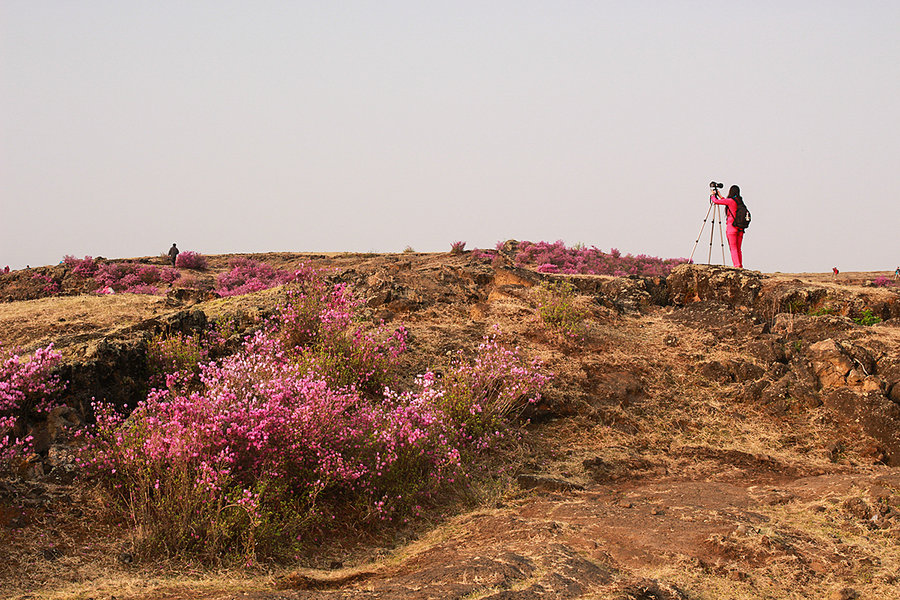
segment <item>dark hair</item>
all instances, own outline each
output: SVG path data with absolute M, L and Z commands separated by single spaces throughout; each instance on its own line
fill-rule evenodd
M 736 185 L 732 185 L 729 190 L 728 197 L 735 200 L 739 203 L 743 202 L 742 198 L 740 194 L 740 188 Z

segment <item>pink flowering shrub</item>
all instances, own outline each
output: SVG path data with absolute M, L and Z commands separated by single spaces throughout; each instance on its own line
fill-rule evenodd
M 260 554 L 275 558 L 291 556 L 320 527 L 331 527 L 334 521 L 387 522 L 419 511 L 442 490 L 464 479 L 474 459 L 508 431 L 507 421 L 536 399 L 547 380 L 539 363 L 523 360 L 518 349 L 502 345 L 497 334 L 486 339 L 469 362 L 460 354 L 442 381 L 426 372 L 410 390 L 396 392 L 396 364 L 405 347 L 404 330 L 388 331 L 384 326 L 364 327 L 354 316 L 358 303 L 344 286 L 328 286 L 321 278 L 301 271 L 288 291 L 286 300 L 266 326 L 247 338 L 238 354 L 205 363 L 203 345 L 180 340 L 184 361 L 169 364 L 183 373 L 185 365 L 198 365 L 198 381 L 170 374 L 166 389 L 154 389 L 127 418 L 103 404 L 96 404 L 97 427 L 87 438 L 84 465 L 103 482 L 112 501 L 146 537 L 140 540 L 145 551 L 185 552 L 211 559 L 229 555 L 249 560 Z
M 59 361 L 61 355 L 54 351 L 51 344 L 45 348 L 36 350 L 32 355 L 24 360 L 19 354 L 13 352 L 5 353 L 0 352 L 0 356 L 4 357 L 0 363 L 0 466 L 4 465 L 12 458 L 27 449 L 31 440 L 27 437 L 22 438 L 17 432 L 18 421 L 24 415 L 49 411 L 53 406 L 53 397 L 64 387 L 56 376 L 52 375 L 51 371 Z
M 158 335 L 152 337 L 147 343 L 147 359 L 150 372 L 150 386 L 156 388 L 166 388 L 176 384 L 181 387 L 186 387 L 199 380 L 200 366 L 209 360 L 209 348 L 206 335 L 201 334 L 193 335 L 187 335 L 180 332 L 170 336 Z
M 196 270 L 204 270 L 208 267 L 206 257 L 199 253 L 191 251 L 183 251 L 176 256 L 175 267 Z
M 317 275 L 298 272 L 296 285 L 288 290 L 286 302 L 280 308 L 278 320 L 273 332 L 292 353 L 293 358 L 305 375 L 323 379 L 336 388 L 351 386 L 373 394 L 380 394 L 384 387 L 391 384 L 400 355 L 406 350 L 406 331 L 402 326 L 391 331 L 385 326 L 364 327 L 355 322 L 355 312 L 362 304 L 344 284 L 328 285 Z
M 34 274 L 32 279 L 38 281 L 42 286 L 42 292 L 46 294 L 53 295 L 58 294 L 60 290 L 59 283 L 53 278 L 47 275 L 38 274 Z
M 230 261 L 231 271 L 218 275 L 216 292 L 221 296 L 230 296 L 241 295 L 274 287 L 281 285 L 291 280 L 294 274 L 289 271 L 276 269 L 267 264 L 247 258 L 237 258 Z
M 889 287 L 893 285 L 893 281 L 887 277 L 883 276 L 879 276 L 873 280 L 873 285 L 876 287 Z
M 485 264 L 491 264 L 497 256 L 498 252 L 491 250 L 478 249 L 476 248 L 471 252 L 470 256 L 473 261 Z
M 451 244 L 451 254 L 457 255 L 462 254 L 465 250 L 466 242 L 462 241 L 456 241 Z
M 65 265 L 71 269 L 73 274 L 80 277 L 87 278 L 92 277 L 97 272 L 98 266 L 95 260 L 90 256 L 86 256 L 82 259 L 78 259 L 71 255 L 65 255 L 63 261 Z
M 150 386 L 155 388 L 184 389 L 193 389 L 198 384 L 202 365 L 227 353 L 226 348 L 227 338 L 236 333 L 235 323 L 228 319 L 221 319 L 211 323 L 206 330 L 192 334 L 177 332 L 170 335 L 158 334 L 151 337 L 147 342 L 147 360 L 150 373 Z
M 172 284 L 179 276 L 178 271 L 170 267 L 159 267 L 152 265 L 144 265 L 128 261 L 105 263 L 99 267 L 94 277 L 101 290 L 107 288 L 117 292 L 145 294 L 157 294 L 161 292 L 156 284 Z
M 674 267 L 688 261 L 682 258 L 663 259 L 644 255 L 622 255 L 615 247 L 607 254 L 595 247 L 585 247 L 580 244 L 568 249 L 561 240 L 554 243 L 522 241 L 518 243 L 515 261 L 518 266 L 537 266 L 538 271 L 548 273 L 587 274 L 624 276 L 628 275 L 647 276 L 667 276 Z
M 528 405 L 540 400 L 540 392 L 550 380 L 550 376 L 542 372 L 542 363 L 537 359 L 527 362 L 522 356 L 518 347 L 511 348 L 500 340 L 499 329 L 492 334 L 487 336 L 478 347 L 472 360 L 468 362 L 461 351 L 455 358 L 452 367 L 445 375 L 440 390 L 434 396 L 433 400 L 451 421 L 460 425 L 472 440 L 484 443 L 487 438 L 505 428 L 504 421 L 519 416 Z

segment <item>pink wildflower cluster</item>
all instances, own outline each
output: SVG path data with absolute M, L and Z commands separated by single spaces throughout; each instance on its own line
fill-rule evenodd
M 491 264 L 498 259 L 499 251 L 487 249 L 477 249 L 472 250 L 470 254 L 470 259 L 478 263 L 485 264 Z
M 231 271 L 220 274 L 217 278 L 217 293 L 221 296 L 230 296 L 241 295 L 274 287 L 290 281 L 295 275 L 289 271 L 276 269 L 267 264 L 247 258 L 237 258 L 230 261 Z
M 876 277 L 872 282 L 875 287 L 890 287 L 894 285 L 893 281 L 887 277 L 883 276 Z
M 465 476 L 466 461 L 501 436 L 507 420 L 536 398 L 548 379 L 539 363 L 524 361 L 518 349 L 503 345 L 496 334 L 486 339 L 469 362 L 461 354 L 442 381 L 427 372 L 410 391 L 391 391 L 396 364 L 405 347 L 405 331 L 361 326 L 354 314 L 359 304 L 343 285 L 332 286 L 301 271 L 273 320 L 246 340 L 238 354 L 199 366 L 199 385 L 170 376 L 167 389 L 154 389 L 127 419 L 103 404 L 96 404 L 97 428 L 89 438 L 86 465 L 102 478 L 113 496 L 162 548 L 202 552 L 243 552 L 252 537 L 254 551 L 276 556 L 291 549 L 316 525 L 351 511 L 363 511 L 354 516 L 389 520 L 432 499 L 438 491 Z
M 21 415 L 31 412 L 47 412 L 53 407 L 52 398 L 63 387 L 56 376 L 50 372 L 60 359 L 60 354 L 54 351 L 51 344 L 45 348 L 37 350 L 25 360 L 18 354 L 13 352 L 7 353 L 0 365 L 0 465 L 27 447 L 31 439 L 17 437 L 16 430 L 17 423 Z
M 457 255 L 462 254 L 465 250 L 466 242 L 462 241 L 456 241 L 451 244 L 451 254 Z
M 42 291 L 47 294 L 52 295 L 58 294 L 60 290 L 58 282 L 48 275 L 34 274 L 32 279 L 40 282 L 43 284 Z
M 179 332 L 168 336 L 160 334 L 153 337 L 147 342 L 147 359 L 151 374 L 150 385 L 157 388 L 166 388 L 175 385 L 183 389 L 198 383 L 201 365 L 209 361 L 212 354 L 223 354 L 226 341 L 215 326 L 206 331 L 194 334 L 186 334 Z
M 553 375 L 545 373 L 540 359 L 525 362 L 518 347 L 510 347 L 501 341 L 499 329 L 495 328 L 494 332 L 486 337 L 478 347 L 472 360 L 467 360 L 461 351 L 456 355 L 452 369 L 444 377 L 437 401 L 442 410 L 451 417 L 453 421 L 464 426 L 473 439 L 499 433 L 498 428 L 509 418 L 518 416 L 530 404 L 540 400 L 540 392 L 549 382 Z
M 86 256 L 82 259 L 78 259 L 72 255 L 65 255 L 63 261 L 66 266 L 70 268 L 72 273 L 77 276 L 86 278 L 93 277 L 98 268 L 97 262 L 90 256 Z
M 286 302 L 281 306 L 274 332 L 287 347 L 294 349 L 296 362 L 303 368 L 305 373 L 325 380 L 334 387 L 354 386 L 359 390 L 377 394 L 392 383 L 392 376 L 400 356 L 406 349 L 406 330 L 402 326 L 392 330 L 383 325 L 365 327 L 355 322 L 355 314 L 362 304 L 345 284 L 327 285 L 320 276 L 299 271 L 295 275 L 297 284 L 288 290 Z
M 108 288 L 114 292 L 136 293 L 143 294 L 158 294 L 160 289 L 155 285 L 161 283 L 170 284 L 179 277 L 178 271 L 170 267 L 160 267 L 152 265 L 143 265 L 138 263 L 125 261 L 127 262 L 112 262 L 101 265 L 94 276 L 94 280 L 100 287 L 99 291 Z M 110 293 L 105 290 L 99 293 Z
M 554 243 L 521 241 L 518 245 L 515 261 L 519 266 L 536 266 L 538 271 L 548 273 L 609 275 L 620 276 L 632 275 L 643 276 L 667 276 L 675 266 L 688 262 L 683 258 L 663 259 L 642 254 L 635 256 L 628 254 L 623 256 L 615 247 L 608 254 L 593 246 L 589 247 L 576 246 L 568 249 L 562 240 Z
M 175 267 L 194 270 L 204 270 L 208 267 L 206 257 L 199 253 L 191 251 L 183 251 L 176 256 Z

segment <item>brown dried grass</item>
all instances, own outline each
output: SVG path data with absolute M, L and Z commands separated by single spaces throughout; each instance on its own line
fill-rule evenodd
M 27 351 L 54 342 L 57 346 L 64 345 L 66 339 L 85 334 L 110 335 L 121 329 L 131 326 L 166 310 L 164 298 L 156 296 L 131 294 L 87 295 L 54 297 L 0 304 L 0 346 L 7 348 L 21 347 Z

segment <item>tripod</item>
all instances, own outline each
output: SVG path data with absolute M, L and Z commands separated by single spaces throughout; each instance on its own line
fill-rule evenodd
M 709 249 L 707 265 L 711 265 L 711 259 L 716 219 L 718 216 L 720 236 L 720 241 L 722 249 L 722 265 L 726 265 L 725 258 L 723 230 L 721 215 L 720 206 L 711 202 L 710 205 L 691 253 L 689 259 L 689 263 L 693 262 L 693 256 L 710 215 L 715 207 L 715 212 L 711 221 Z

